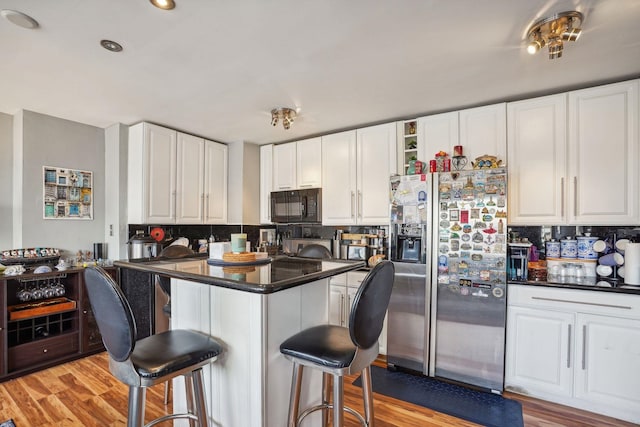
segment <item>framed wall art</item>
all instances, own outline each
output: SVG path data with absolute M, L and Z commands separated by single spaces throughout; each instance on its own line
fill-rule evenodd
M 43 166 L 43 219 L 80 219 L 89 220 L 93 219 L 93 195 L 92 190 L 93 180 L 93 176 L 92 172 L 59 167 Z

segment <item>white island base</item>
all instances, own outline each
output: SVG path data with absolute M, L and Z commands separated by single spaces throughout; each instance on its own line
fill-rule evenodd
M 268 294 L 253 293 L 172 278 L 171 297 L 172 316 L 171 329 L 193 329 L 209 334 L 221 342 L 225 351 L 217 361 L 205 367 L 204 371 L 207 405 L 210 425 L 217 427 L 277 427 L 286 425 L 293 365 L 280 354 L 279 347 L 284 340 L 303 329 L 328 322 L 328 303 L 329 289 L 328 278 Z M 320 403 L 321 375 L 319 371 L 306 370 L 302 389 L 301 408 Z M 184 382 L 181 376 L 173 385 L 173 403 L 175 412 L 186 412 L 186 402 L 184 394 Z M 315 413 L 305 419 L 305 425 L 320 424 L 320 413 Z M 174 425 L 188 426 L 188 420 L 176 420 Z

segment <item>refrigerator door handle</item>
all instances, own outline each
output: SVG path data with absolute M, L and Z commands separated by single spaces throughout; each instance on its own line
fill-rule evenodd
M 403 277 L 420 278 L 424 278 L 426 274 L 426 270 L 424 274 L 420 273 L 421 274 L 415 273 L 406 273 L 396 272 L 395 275 L 397 277 Z M 416 264 L 419 265 L 421 264 Z

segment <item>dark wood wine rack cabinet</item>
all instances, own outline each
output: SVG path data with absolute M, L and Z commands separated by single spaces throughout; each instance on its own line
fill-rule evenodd
M 0 276 L 0 381 L 6 380 L 104 350 L 101 337 L 91 309 L 83 278 L 83 269 L 72 269 L 39 274 L 24 274 L 17 276 Z M 117 281 L 116 268 L 106 268 L 107 272 Z

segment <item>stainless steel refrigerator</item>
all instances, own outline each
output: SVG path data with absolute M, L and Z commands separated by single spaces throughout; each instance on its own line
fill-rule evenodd
M 391 191 L 389 255 L 396 268 L 395 281 L 388 312 L 387 362 L 390 369 L 401 369 L 467 384 L 499 393 L 503 390 L 506 311 L 507 229 L 506 170 L 501 168 L 396 177 L 391 178 Z
M 504 367 L 504 352 L 506 317 L 507 263 L 507 181 L 505 168 L 497 168 L 435 174 L 434 183 L 434 229 L 438 227 L 432 243 L 432 271 L 433 279 L 431 327 L 430 375 L 469 384 L 498 393 L 503 391 Z
M 395 281 L 389 305 L 387 321 L 387 362 L 390 369 L 402 368 L 426 375 L 428 367 L 429 341 L 429 304 L 430 294 L 428 285 L 430 276 L 427 263 L 431 256 L 429 252 L 431 238 L 430 217 L 432 213 L 431 176 L 424 174 L 391 177 L 390 190 L 391 197 L 390 214 L 389 257 L 395 267 Z

